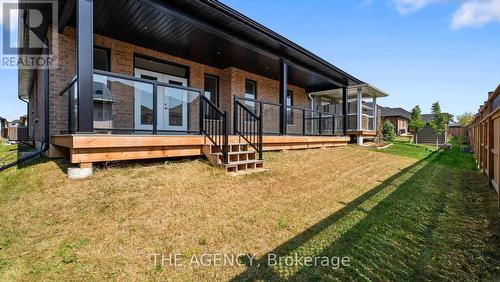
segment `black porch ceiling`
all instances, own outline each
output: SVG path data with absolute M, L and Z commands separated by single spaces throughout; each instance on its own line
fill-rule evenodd
M 279 79 L 279 58 L 284 58 L 290 62 L 289 73 L 289 83 L 312 90 L 320 90 L 336 88 L 342 83 L 357 84 L 362 82 L 331 65 L 291 42 L 217 2 L 206 0 L 181 1 L 173 0 L 168 1 L 152 0 L 94 0 L 94 32 L 99 34 L 148 48 L 219 68 L 224 68 L 232 66 L 277 80 Z M 75 14 L 73 14 L 68 25 L 75 26 Z M 63 0 L 59 6 L 64 7 Z M 221 12 L 221 8 L 229 9 Z

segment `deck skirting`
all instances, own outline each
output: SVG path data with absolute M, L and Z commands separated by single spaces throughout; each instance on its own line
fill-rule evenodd
M 121 135 L 85 134 L 76 134 L 72 135 L 54 135 L 51 139 L 51 148 L 53 152 L 48 153 L 53 156 L 57 155 L 67 157 L 72 164 L 112 161 L 178 157 L 184 157 L 203 156 L 202 147 L 210 143 L 205 136 L 197 135 L 162 136 L 142 135 Z M 348 144 L 350 137 L 324 136 L 263 136 L 263 151 L 304 149 L 343 146 Z M 239 136 L 229 136 L 229 143 L 238 143 L 242 141 Z

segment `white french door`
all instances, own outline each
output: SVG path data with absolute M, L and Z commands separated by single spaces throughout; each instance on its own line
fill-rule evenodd
M 158 123 L 157 128 L 160 132 L 162 130 L 177 131 L 187 131 L 187 104 L 188 94 L 186 90 L 167 87 L 159 86 L 157 90 L 158 97 L 157 104 L 157 119 Z M 150 119 L 145 117 L 145 111 L 152 110 L 152 95 L 146 95 L 138 88 L 135 89 L 135 100 L 134 105 L 136 129 L 141 129 L 152 130 L 153 125 Z M 135 76 L 140 78 L 154 80 L 159 82 L 172 84 L 182 86 L 187 86 L 187 79 L 141 69 L 135 68 Z

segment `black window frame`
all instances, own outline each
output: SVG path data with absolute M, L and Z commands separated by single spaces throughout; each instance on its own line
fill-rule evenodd
M 247 83 L 250 83 L 254 85 L 254 96 L 253 100 L 257 100 L 257 81 L 249 79 L 245 79 L 244 92 L 244 97 L 245 99 L 249 99 L 251 98 L 247 98 Z M 257 111 L 256 102 L 245 100 L 244 102 L 245 106 L 249 108 L 253 113 L 257 114 Z
M 207 86 L 206 82 L 206 78 L 210 78 L 215 79 L 216 83 L 215 104 L 218 108 L 220 104 L 220 80 L 219 76 L 214 75 L 206 73 L 204 75 L 204 84 L 203 95 L 205 95 L 206 87 Z
M 244 93 L 245 99 L 247 94 L 246 89 L 247 91 L 246 84 L 248 83 L 252 83 L 254 86 L 254 98 L 252 99 L 257 100 L 257 81 L 249 79 L 245 79 L 245 91 Z
M 182 78 L 187 80 L 187 86 L 189 87 L 191 86 L 190 71 L 191 73 L 190 66 L 181 64 L 167 60 L 147 55 L 140 53 L 134 52 L 133 57 L 133 66 L 134 72 L 136 68 L 137 68 L 154 72 L 177 77 Z M 136 58 L 141 58 L 146 60 L 150 60 L 158 63 L 171 65 L 176 67 L 183 68 L 185 71 L 185 77 L 179 76 L 172 74 L 150 69 L 145 68 L 137 67 L 136 62 Z
M 99 49 L 97 50 L 105 51 L 106 55 L 106 63 L 108 68 L 106 70 L 98 69 L 100 70 L 108 72 L 110 72 L 112 68 L 111 63 L 111 50 L 112 49 L 94 45 L 96 46 L 93 47 L 94 57 L 93 55 L 94 63 L 94 69 L 96 69 L 95 66 L 95 54 L 94 49 Z
M 287 108 L 287 124 L 289 125 L 293 125 L 294 123 L 294 112 L 292 108 L 290 107 L 294 107 L 294 103 L 293 92 L 292 90 L 287 90 L 287 94 L 285 104 Z M 288 99 L 290 96 L 290 105 L 288 105 Z

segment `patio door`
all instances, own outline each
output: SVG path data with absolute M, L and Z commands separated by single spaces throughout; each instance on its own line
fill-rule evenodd
M 157 106 L 157 119 L 158 123 L 157 128 L 160 131 L 187 131 L 187 98 L 188 94 L 186 90 L 169 87 L 159 86 L 157 90 L 158 97 Z M 144 121 L 144 113 L 145 105 L 151 104 L 151 110 L 152 108 L 152 97 L 145 97 L 140 91 L 140 89 L 136 89 L 135 94 L 135 113 L 136 129 L 143 129 L 152 130 L 152 123 L 148 120 Z M 182 86 L 187 86 L 187 79 L 173 76 L 151 71 L 135 68 L 135 76 L 140 78 L 154 80 L 159 82 Z

